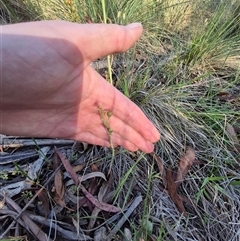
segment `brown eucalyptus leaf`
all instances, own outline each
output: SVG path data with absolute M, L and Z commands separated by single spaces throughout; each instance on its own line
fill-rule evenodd
M 57 149 L 56 147 L 55 150 L 55 151 L 61 160 L 65 168 L 71 177 L 74 181 L 76 186 L 80 185 L 79 184 L 79 180 L 77 175 L 70 163 L 66 157 L 58 150 Z
M 92 212 L 91 214 L 91 218 L 88 225 L 87 229 L 89 230 L 93 229 L 93 228 L 95 224 L 96 220 L 98 217 L 99 212 L 101 212 L 101 210 L 99 208 L 95 207 Z
M 63 207 L 67 206 L 66 205 L 64 198 L 65 190 L 63 182 L 63 174 L 61 169 L 58 169 L 56 173 L 55 172 L 54 181 L 55 191 L 54 195 L 54 199 L 57 204 Z M 53 162 L 53 169 L 55 170 L 59 167 L 60 163 L 59 157 L 58 156 L 56 152 L 54 153 Z
M 114 194 L 114 192 L 110 192 L 110 184 L 112 180 L 111 175 L 108 181 L 103 183 L 99 190 L 98 195 L 98 200 L 101 202 L 99 203 L 105 202 L 109 202 Z M 99 213 L 101 210 L 97 207 L 95 207 L 92 212 L 91 215 L 92 218 L 90 219 L 88 227 L 88 230 L 91 230 L 93 228 Z
M 61 160 L 65 168 L 70 175 L 74 181 L 76 186 L 80 186 L 83 193 L 87 198 L 90 202 L 100 209 L 108 212 L 112 212 L 115 213 L 120 211 L 120 209 L 112 205 L 110 205 L 106 203 L 101 203 L 91 194 L 80 184 L 77 174 L 74 172 L 73 168 L 70 164 L 66 157 L 59 151 L 55 148 L 55 152 L 57 153 Z
M 80 199 L 76 205 L 74 205 L 73 209 L 76 210 L 77 210 L 82 207 L 87 203 L 88 199 L 86 197 L 82 197 L 84 198 Z
M 168 167 L 166 174 L 167 187 L 168 193 L 170 197 L 178 209 L 180 213 L 183 213 L 185 217 L 186 215 L 186 211 L 184 207 L 183 203 L 181 199 L 177 193 L 177 189 L 174 181 L 171 167 Z
M 150 153 L 150 154 L 154 159 L 157 163 L 158 167 L 160 173 L 162 178 L 163 184 L 166 188 L 167 185 L 166 178 L 166 174 L 165 169 L 163 165 L 163 162 L 159 156 L 155 153 Z
M 73 169 L 76 173 L 82 170 L 86 165 L 87 164 L 80 164 L 78 165 L 73 167 Z
M 121 209 L 112 205 L 102 202 L 100 202 L 82 186 L 81 186 L 83 194 L 92 202 L 95 206 L 104 211 L 116 213 L 120 211 Z
M 237 135 L 234 128 L 231 124 L 227 123 L 226 126 L 226 131 L 227 133 L 230 137 L 234 143 L 234 144 L 238 144 L 240 143 L 238 139 Z
M 97 165 L 93 164 L 91 165 L 91 169 L 93 172 L 97 172 L 98 170 L 98 169 Z
M 176 189 L 179 186 L 184 179 L 185 176 L 188 172 L 190 168 L 193 164 L 195 161 L 195 151 L 192 147 L 188 146 L 186 149 L 186 154 L 182 157 L 180 159 L 179 165 L 176 178 Z
M 228 102 L 237 102 L 239 100 L 239 96 L 226 92 L 223 91 L 221 92 L 217 95 L 220 100 Z

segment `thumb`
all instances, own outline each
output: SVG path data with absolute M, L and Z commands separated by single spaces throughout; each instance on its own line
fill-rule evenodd
M 74 40 L 77 40 L 77 44 L 84 57 L 91 61 L 105 56 L 111 54 L 116 53 L 123 52 L 129 49 L 140 37 L 143 31 L 141 23 L 133 23 L 126 26 L 122 26 L 113 24 L 90 24 L 78 25 L 80 29 L 79 30 L 79 36 Z M 75 38 L 76 36 L 76 31 L 75 32 Z

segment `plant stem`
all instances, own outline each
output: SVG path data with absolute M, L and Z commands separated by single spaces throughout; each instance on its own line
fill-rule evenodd
M 113 84 L 112 75 L 111 61 L 111 57 L 109 54 L 107 57 L 108 69 L 109 81 L 111 85 Z M 105 0 L 101 0 L 102 4 L 103 18 L 105 24 L 107 24 L 107 20 L 106 7 Z

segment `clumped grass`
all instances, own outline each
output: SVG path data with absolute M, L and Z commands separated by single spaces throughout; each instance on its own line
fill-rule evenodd
M 120 207 L 125 206 L 139 191 L 144 197 L 144 201 L 131 216 L 127 225 L 133 233 L 133 240 L 147 239 L 159 240 L 239 240 L 240 189 L 239 185 L 240 175 L 239 154 L 234 145 L 232 138 L 226 130 L 227 123 L 240 127 L 240 112 L 239 101 L 221 101 L 218 97 L 219 93 L 226 92 L 240 96 L 240 15 L 239 11 L 240 5 L 238 1 L 220 1 L 214 0 L 200 1 L 148 0 L 115 1 L 105 0 L 107 23 L 127 24 L 131 22 L 142 22 L 145 30 L 144 35 L 138 43 L 129 52 L 113 57 L 113 84 L 127 96 L 141 107 L 144 112 L 152 121 L 161 133 L 161 139 L 155 146 L 155 151 L 162 160 L 165 167 L 170 165 L 175 169 L 178 165 L 179 156 L 183 155 L 188 145 L 193 146 L 196 151 L 197 159 L 203 164 L 192 166 L 180 189 L 181 194 L 191 200 L 191 204 L 186 204 L 188 215 L 187 219 L 180 214 L 166 192 L 161 189 L 162 179 L 151 157 L 138 152 L 133 154 L 122 150 L 116 152 L 112 167 L 113 188 L 116 190 L 114 200 Z M 24 9 L 30 14 L 27 18 L 16 6 L 3 1 L 2 10 L 2 16 L 5 22 L 11 22 L 40 19 L 60 19 L 83 23 L 90 21 L 94 23 L 103 23 L 103 14 L 101 1 L 53 0 L 29 0 L 24 2 Z M 105 153 L 106 161 L 101 167 L 104 172 L 108 172 L 109 166 L 112 161 L 110 151 L 101 148 L 101 153 Z

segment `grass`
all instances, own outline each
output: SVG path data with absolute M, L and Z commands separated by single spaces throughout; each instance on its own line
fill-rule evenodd
M 138 104 L 159 130 L 162 136 L 160 141 L 155 146 L 155 151 L 162 160 L 165 167 L 170 165 L 175 169 L 178 165 L 178 159 L 184 152 L 188 144 L 195 148 L 197 157 L 203 164 L 196 166 L 192 166 L 179 191 L 195 204 L 187 204 L 188 218 L 181 216 L 168 195 L 159 188 L 162 184 L 162 179 L 151 157 L 140 153 L 131 153 L 122 150 L 115 152 L 112 167 L 112 187 L 116 190 L 114 198 L 115 202 L 122 207 L 132 200 L 138 191 L 144 196 L 144 202 L 138 206 L 126 225 L 132 232 L 133 240 L 238 240 L 240 227 L 239 223 L 240 201 L 240 167 L 239 163 L 240 155 L 235 147 L 231 136 L 226 130 L 227 124 L 234 125 L 240 127 L 240 109 L 239 105 L 240 87 L 240 18 L 238 1 L 220 1 L 214 0 L 198 1 L 150 0 L 113 1 L 105 0 L 105 22 L 110 23 L 126 24 L 132 22 L 142 22 L 144 27 L 144 34 L 140 41 L 130 50 L 126 53 L 113 56 L 112 76 L 114 85 L 133 101 Z M 94 23 L 104 23 L 104 16 L 101 1 L 48 0 L 39 0 L 11 1 L 3 0 L 0 4 L 2 12 L 2 23 L 47 19 L 60 19 L 82 23 L 88 20 Z M 107 172 L 112 161 L 111 152 L 101 148 L 99 152 L 105 161 L 101 166 L 102 172 Z M 218 94 L 224 91 L 238 96 L 238 100 L 232 101 L 221 101 Z M 116 68 L 113 63 L 118 63 Z

